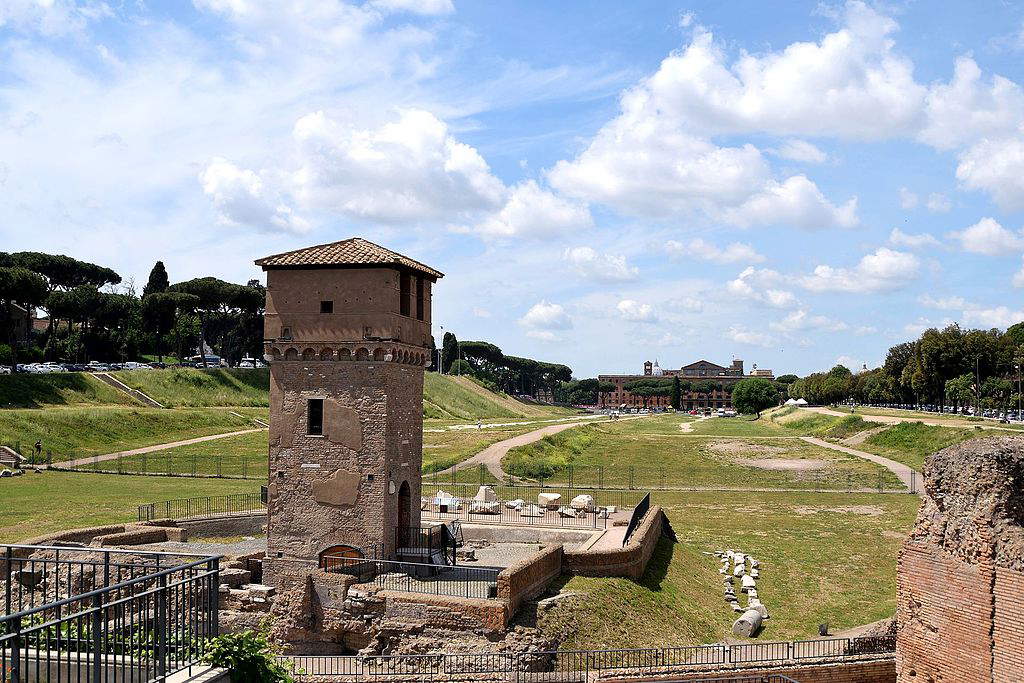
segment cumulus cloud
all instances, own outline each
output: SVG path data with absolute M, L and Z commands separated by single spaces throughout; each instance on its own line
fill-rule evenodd
M 406 12 L 425 15 L 439 15 L 448 14 L 454 11 L 454 6 L 450 0 L 372 0 L 367 5 L 386 12 Z
M 630 299 L 624 299 L 617 304 L 616 308 L 622 318 L 625 320 L 633 322 L 652 322 L 656 321 L 657 317 L 653 308 L 650 304 L 640 302 Z
M 936 297 L 926 294 L 918 298 L 922 305 L 942 310 L 946 310 L 963 309 L 971 305 L 962 297 L 957 296 L 941 297 Z
M 86 27 L 90 22 L 113 15 L 113 11 L 107 3 L 94 0 L 79 2 L 72 0 L 5 0 L 0 5 L 0 27 L 26 32 L 35 32 L 44 36 L 57 37 L 77 33 Z
M 804 140 L 794 138 L 786 140 L 778 149 L 774 150 L 777 155 L 783 158 L 803 163 L 820 164 L 827 160 L 827 155 L 817 147 L 811 143 Z
M 267 232 L 280 231 L 298 233 L 306 232 L 309 227 L 307 222 L 294 214 L 291 208 L 285 204 L 277 193 L 254 171 L 240 168 L 224 158 L 214 158 L 199 176 L 204 193 L 209 196 L 218 212 L 219 220 L 226 225 L 251 228 Z
M 738 263 L 758 263 L 764 261 L 765 257 L 757 252 L 751 244 L 747 243 L 733 242 L 723 248 L 699 238 L 695 238 L 686 242 L 670 240 L 665 243 L 665 250 L 672 256 L 689 258 L 694 257 L 719 264 Z
M 905 187 L 901 187 L 899 191 L 900 207 L 906 210 L 911 210 L 917 207 L 919 200 L 918 195 Z
M 636 267 L 628 265 L 625 257 L 620 255 L 601 253 L 588 246 L 566 248 L 563 256 L 574 272 L 582 277 L 602 282 L 619 282 L 632 280 L 636 278 L 638 271 Z
M 926 208 L 933 213 L 945 213 L 951 210 L 952 206 L 952 203 L 948 197 L 942 193 L 931 193 L 926 202 Z
M 1024 208 L 1024 137 L 985 139 L 974 145 L 960 156 L 960 162 L 956 170 L 956 177 L 964 188 L 985 191 L 1005 210 L 1011 211 Z
M 950 232 L 949 237 L 959 242 L 961 247 L 964 251 L 991 256 L 1002 256 L 1008 253 L 1017 252 L 1024 250 L 1024 232 L 1014 232 L 1005 228 L 997 221 L 989 217 L 984 217 L 976 223 L 961 231 Z
M 920 249 L 928 247 L 937 247 L 941 246 L 941 242 L 931 234 L 925 233 L 919 233 L 915 234 L 902 232 L 899 228 L 894 228 L 891 232 L 889 238 L 889 243 L 894 246 L 915 249 Z
M 1024 287 L 1024 265 L 1023 263 L 1021 269 L 1015 273 L 1012 279 L 1012 283 L 1014 287 L 1020 288 Z
M 572 322 L 569 316 L 561 305 L 556 303 L 551 303 L 545 300 L 541 301 L 533 305 L 519 321 L 521 325 L 531 330 L 538 331 L 567 330 L 572 328 Z
M 513 187 L 504 206 L 477 225 L 474 230 L 485 236 L 529 236 L 540 237 L 575 232 L 592 227 L 593 221 L 587 206 L 566 200 L 540 187 L 534 180 L 528 180 Z
M 984 328 L 1005 328 L 1017 323 L 1024 321 L 1024 310 L 1013 310 L 1005 306 L 999 306 L 992 308 L 975 308 L 964 311 L 963 316 L 966 323 Z
M 726 284 L 726 290 L 735 296 L 760 302 L 776 308 L 785 308 L 796 305 L 798 301 L 793 293 L 780 287 L 781 283 L 785 282 L 785 278 L 778 272 L 770 269 L 758 269 L 751 266 L 743 270 L 737 277 Z
M 774 345 L 774 339 L 766 333 L 751 330 L 739 325 L 734 325 L 728 329 L 726 335 L 730 340 L 738 343 L 756 346 L 767 347 Z
M 854 268 L 835 267 L 827 265 L 818 265 L 810 275 L 799 278 L 799 284 L 809 290 L 819 292 L 834 291 L 860 293 L 886 292 L 902 288 L 917 277 L 920 267 L 920 260 L 912 254 L 881 247 L 870 254 L 865 255 Z
M 803 308 L 792 312 L 782 319 L 769 323 L 769 327 L 774 330 L 788 333 L 803 330 L 814 330 L 841 331 L 846 330 L 850 327 L 844 322 L 834 320 L 822 315 L 813 315 Z
M 299 150 L 300 165 L 294 176 L 298 196 L 309 205 L 343 212 L 355 217 L 391 223 L 449 219 L 467 213 L 497 208 L 505 198 L 505 187 L 491 172 L 481 155 L 472 147 L 456 140 L 450 133 L 446 124 L 431 113 L 423 110 L 409 109 L 398 112 L 397 118 L 374 129 L 362 129 L 334 120 L 321 111 L 304 116 L 295 123 L 293 134 Z

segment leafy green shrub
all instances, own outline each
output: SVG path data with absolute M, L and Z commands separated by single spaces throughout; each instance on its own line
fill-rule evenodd
M 269 642 L 265 628 L 258 630 L 248 630 L 240 632 L 220 635 L 211 641 L 207 652 L 204 656 L 204 661 L 212 666 L 229 670 L 232 683 L 289 683 L 294 681 L 292 674 L 277 658 L 278 652 L 277 648 Z
M 844 439 L 872 427 L 872 424 L 867 422 L 859 415 L 848 415 L 821 429 L 819 433 L 823 436 L 830 438 L 840 439 Z

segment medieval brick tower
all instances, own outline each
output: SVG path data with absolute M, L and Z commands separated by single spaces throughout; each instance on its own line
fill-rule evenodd
M 325 552 L 391 557 L 401 530 L 420 525 L 423 371 L 430 361 L 431 287 L 443 274 L 423 264 L 362 239 L 356 238 L 270 256 L 256 261 L 267 273 L 265 356 L 271 367 L 267 555 L 264 565 L 268 583 L 276 583 L 275 577 L 317 566 Z

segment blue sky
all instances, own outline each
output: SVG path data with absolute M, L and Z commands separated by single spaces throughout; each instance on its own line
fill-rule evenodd
M 60 251 L 113 267 L 141 285 L 155 259 L 164 259 L 173 281 L 211 273 L 236 282 L 259 276 L 253 258 L 358 234 L 425 261 L 448 274 L 435 289 L 434 322 L 466 339 L 487 339 L 510 353 L 568 363 L 580 376 L 637 370 L 648 357 L 672 368 L 703 357 L 724 364 L 734 357 L 782 372 L 807 373 L 836 363 L 878 365 L 888 347 L 937 324 L 1003 328 L 1024 318 L 1024 8 L 1012 3 L 624 2 L 474 2 L 455 0 L 104 2 L 6 0 L 0 8 L 0 249 Z

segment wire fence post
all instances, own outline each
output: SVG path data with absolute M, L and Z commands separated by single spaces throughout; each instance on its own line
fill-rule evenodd
M 91 679 L 93 683 L 99 683 L 103 680 L 102 675 L 102 634 L 104 623 L 102 609 L 102 594 L 95 594 L 92 600 L 93 618 L 92 616 L 90 646 L 92 650 L 92 666 L 93 670 Z

